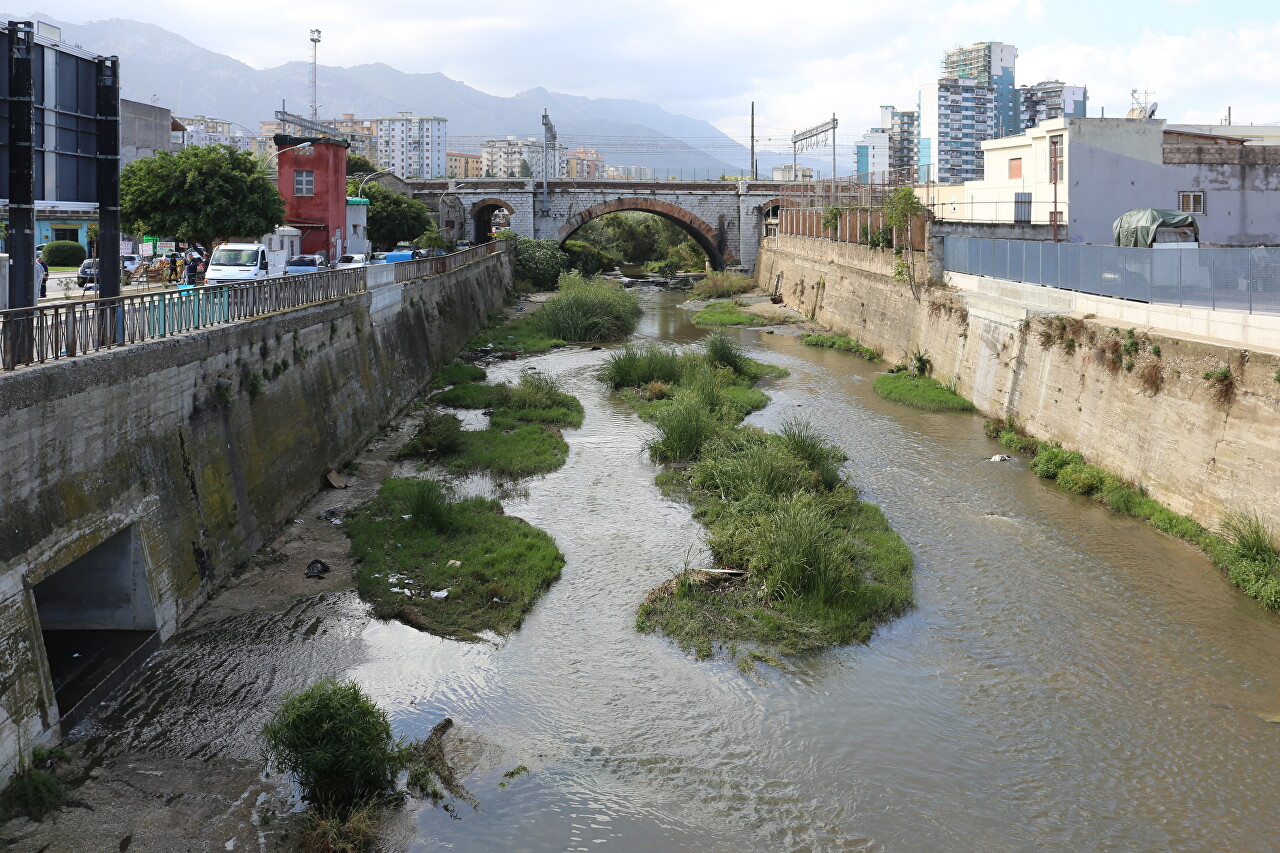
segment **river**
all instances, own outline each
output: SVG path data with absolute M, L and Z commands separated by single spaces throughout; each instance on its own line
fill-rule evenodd
M 1231 588 L 1199 553 L 1175 540 L 1034 477 L 1023 462 L 987 462 L 1001 448 L 984 436 L 977 416 L 923 413 L 880 400 L 870 389 L 877 367 L 843 353 L 806 348 L 790 334 L 735 333 L 752 356 L 787 367 L 792 375 L 766 387 L 774 402 L 748 420 L 769 429 L 791 414 L 809 418 L 850 456 L 848 474 L 866 499 L 880 506 L 915 554 L 918 608 L 880 629 L 869 644 L 807 654 L 751 680 L 722 660 L 698 661 L 660 637 L 636 633 L 634 610 L 647 591 L 687 563 L 699 566 L 707 557 L 688 507 L 660 495 L 642 445 L 650 429 L 593 378 L 606 353 L 574 348 L 495 367 L 493 379 L 511 378 L 531 365 L 557 375 L 587 410 L 583 429 L 565 431 L 572 450 L 566 465 L 506 503 L 507 511 L 551 532 L 567 558 L 564 573 L 517 632 L 500 645 L 462 644 L 421 634 L 399 624 L 368 621 L 358 606 L 327 604 L 348 629 L 336 631 L 352 662 L 346 670 L 389 712 L 397 733 L 420 738 L 445 714 L 504 746 L 511 761 L 464 780 L 481 806 L 407 811 L 391 822 L 395 849 L 478 851 L 775 851 L 1274 850 L 1279 846 L 1274 798 L 1280 778 L 1280 690 L 1280 620 Z M 649 294 L 638 338 L 681 343 L 701 338 L 671 294 Z M 517 762 L 531 773 L 499 783 Z

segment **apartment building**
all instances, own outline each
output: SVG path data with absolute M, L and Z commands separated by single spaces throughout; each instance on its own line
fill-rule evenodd
M 1072 118 L 1082 118 L 1087 116 L 1087 87 L 1065 85 L 1060 81 L 1043 81 L 1033 86 L 1023 86 L 1019 88 L 1020 122 L 1023 130 L 1032 128 L 1046 120 L 1065 117 Z
M 971 78 L 943 78 L 920 88 L 920 117 L 919 158 L 922 179 L 942 183 L 959 183 L 983 178 L 983 159 L 982 142 L 996 137 L 996 102 L 991 87 Z
M 474 154 L 450 151 L 446 153 L 446 176 L 451 179 L 460 179 L 479 178 L 484 176 L 483 156 L 479 154 Z
M 508 178 L 530 177 L 541 180 L 544 169 L 544 141 L 535 137 L 520 138 L 509 136 L 504 139 L 487 140 L 483 146 L 482 155 L 484 175 L 493 177 Z M 549 178 L 562 178 L 568 175 L 568 152 L 566 146 L 555 144 L 546 148 L 545 156 Z
M 598 150 L 577 149 L 567 154 L 567 178 L 581 180 L 597 180 L 606 178 L 606 167 L 603 156 Z
M 772 168 L 772 180 L 781 182 L 812 181 L 814 177 L 814 171 L 811 167 L 801 166 L 797 168 L 789 164 L 779 167 Z
M 633 166 L 608 167 L 609 176 L 617 179 L 628 180 L 644 180 L 651 181 L 656 179 L 656 171 L 653 167 Z
M 232 122 L 200 115 L 189 117 L 174 117 L 174 121 L 183 129 L 172 129 L 173 143 L 175 148 L 221 144 L 229 145 L 242 151 L 256 153 L 264 147 L 263 140 L 244 129 L 234 130 L 240 126 Z
M 1016 47 L 998 42 L 980 42 L 967 47 L 953 49 L 945 54 L 940 78 L 972 80 L 979 86 L 990 90 L 993 110 L 993 138 L 1022 132 L 1019 94 L 1015 84 Z
M 401 111 L 395 116 L 375 119 L 378 144 L 378 164 L 380 168 L 389 169 L 400 178 L 423 178 L 442 177 L 446 175 L 447 119 L 442 117 L 414 115 L 411 111 Z

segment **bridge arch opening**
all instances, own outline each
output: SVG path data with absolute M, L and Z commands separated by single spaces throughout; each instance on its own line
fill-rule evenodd
M 496 231 L 504 230 L 509 227 L 514 208 L 506 201 L 496 198 L 485 198 L 472 205 L 470 212 L 473 228 L 472 242 L 476 244 L 485 243 L 491 241 Z
M 573 237 L 578 230 L 591 221 L 612 213 L 637 212 L 653 214 L 675 224 L 691 238 L 706 256 L 708 262 L 714 270 L 722 271 L 728 266 L 736 263 L 736 259 L 728 244 L 725 223 L 719 223 L 714 227 L 687 209 L 662 200 L 644 197 L 620 198 L 593 205 L 570 216 L 557 233 L 557 241 L 562 244 Z

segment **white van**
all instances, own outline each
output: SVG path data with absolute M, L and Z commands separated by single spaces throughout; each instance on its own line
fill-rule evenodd
M 209 259 L 204 281 L 209 284 L 238 282 L 283 275 L 287 252 L 271 252 L 262 243 L 225 243 L 216 248 Z

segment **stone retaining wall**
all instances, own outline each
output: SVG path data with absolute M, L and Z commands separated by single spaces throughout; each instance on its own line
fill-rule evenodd
M 145 567 L 156 631 L 166 638 L 320 488 L 326 467 L 339 468 L 426 385 L 438 364 L 452 357 L 502 302 L 512 282 L 511 254 L 505 251 L 428 280 L 383 285 L 342 300 L 0 375 L 0 774 L 0 780 L 12 769 L 19 750 L 57 737 L 59 720 L 33 592 L 35 585 L 123 531 L 130 530 Z
M 1098 347 L 1117 335 L 1114 321 L 1086 320 L 1078 313 L 1006 299 L 987 293 L 909 287 L 885 274 L 881 258 L 865 264 L 849 254 L 851 246 L 804 238 L 785 238 L 775 247 L 772 240 L 762 242 L 757 280 L 770 291 L 779 281 L 786 304 L 811 316 L 821 324 L 882 351 L 888 363 L 902 361 L 918 347 L 932 357 L 936 379 L 951 382 L 986 415 L 1016 418 L 1035 437 L 1058 440 L 1098 465 L 1146 487 L 1154 499 L 1213 528 L 1226 510 L 1237 508 L 1255 510 L 1280 529 L 1280 505 L 1273 498 L 1280 479 L 1280 358 L 1275 353 L 1233 348 L 1138 328 L 1141 352 L 1123 356 L 1119 367 Z M 1084 320 L 1079 341 L 1044 344 L 1045 318 L 1068 316 Z M 1235 391 L 1225 403 L 1215 399 L 1215 385 L 1203 378 L 1204 372 L 1229 366 Z M 1143 373 L 1161 378 L 1158 391 L 1143 383 Z

